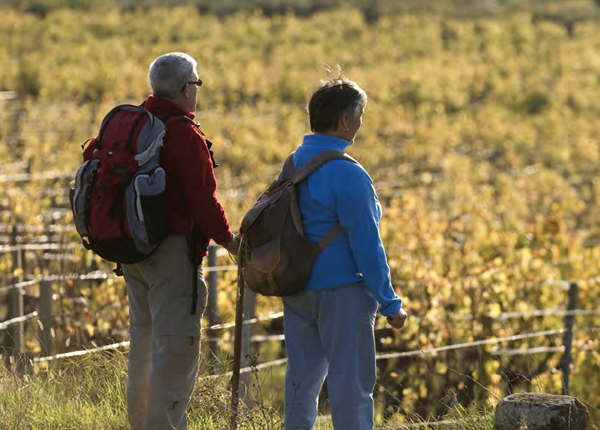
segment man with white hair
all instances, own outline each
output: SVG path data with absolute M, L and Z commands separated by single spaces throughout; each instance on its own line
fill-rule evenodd
M 133 430 L 183 430 L 187 429 L 186 408 L 193 389 L 199 362 L 201 321 L 207 298 L 207 291 L 200 265 L 211 239 L 236 255 L 240 240 L 231 231 L 223 209 L 216 196 L 215 164 L 210 149 L 211 145 L 194 122 L 198 90 L 202 83 L 196 70 L 197 62 L 189 55 L 182 53 L 169 53 L 158 57 L 149 67 L 149 78 L 153 93 L 143 102 L 146 108 L 165 123 L 166 129 L 160 160 L 166 174 L 167 215 L 169 220 L 170 234 L 154 253 L 140 263 L 122 265 L 129 298 L 130 340 L 127 392 L 129 421 Z

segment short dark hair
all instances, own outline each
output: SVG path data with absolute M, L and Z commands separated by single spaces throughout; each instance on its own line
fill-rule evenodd
M 340 115 L 347 114 L 352 117 L 358 116 L 361 110 L 366 106 L 367 100 L 367 95 L 356 83 L 345 78 L 342 77 L 321 82 L 311 96 L 307 107 L 309 115 L 311 131 L 316 132 L 323 132 L 329 130 L 336 130 Z

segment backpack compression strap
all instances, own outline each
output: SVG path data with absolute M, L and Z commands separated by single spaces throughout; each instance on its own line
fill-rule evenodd
M 341 226 L 339 223 L 327 234 L 328 235 L 324 238 L 317 244 L 320 250 L 323 250 L 333 239 L 341 230 Z

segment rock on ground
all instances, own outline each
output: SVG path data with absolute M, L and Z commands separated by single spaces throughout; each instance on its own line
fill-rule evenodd
M 590 430 L 595 427 L 590 426 L 588 409 L 577 398 L 569 396 L 563 396 L 540 393 L 519 393 L 508 396 L 498 404 L 495 415 L 495 430 Z

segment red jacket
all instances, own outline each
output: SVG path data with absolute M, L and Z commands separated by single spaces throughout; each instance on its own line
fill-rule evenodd
M 224 210 L 216 196 L 217 185 L 211 156 L 206 142 L 198 127 L 193 122 L 195 115 L 182 107 L 168 100 L 150 95 L 143 106 L 158 117 L 165 119 L 167 124 L 163 147 L 160 156 L 160 162 L 166 173 L 166 192 L 168 203 L 167 211 L 171 227 L 171 234 L 186 235 L 190 249 L 196 257 L 202 257 L 206 255 L 210 239 L 222 245 L 228 241 L 232 235 Z M 84 154 L 85 160 L 87 150 L 94 145 L 89 145 Z M 196 231 L 190 231 L 193 224 Z

